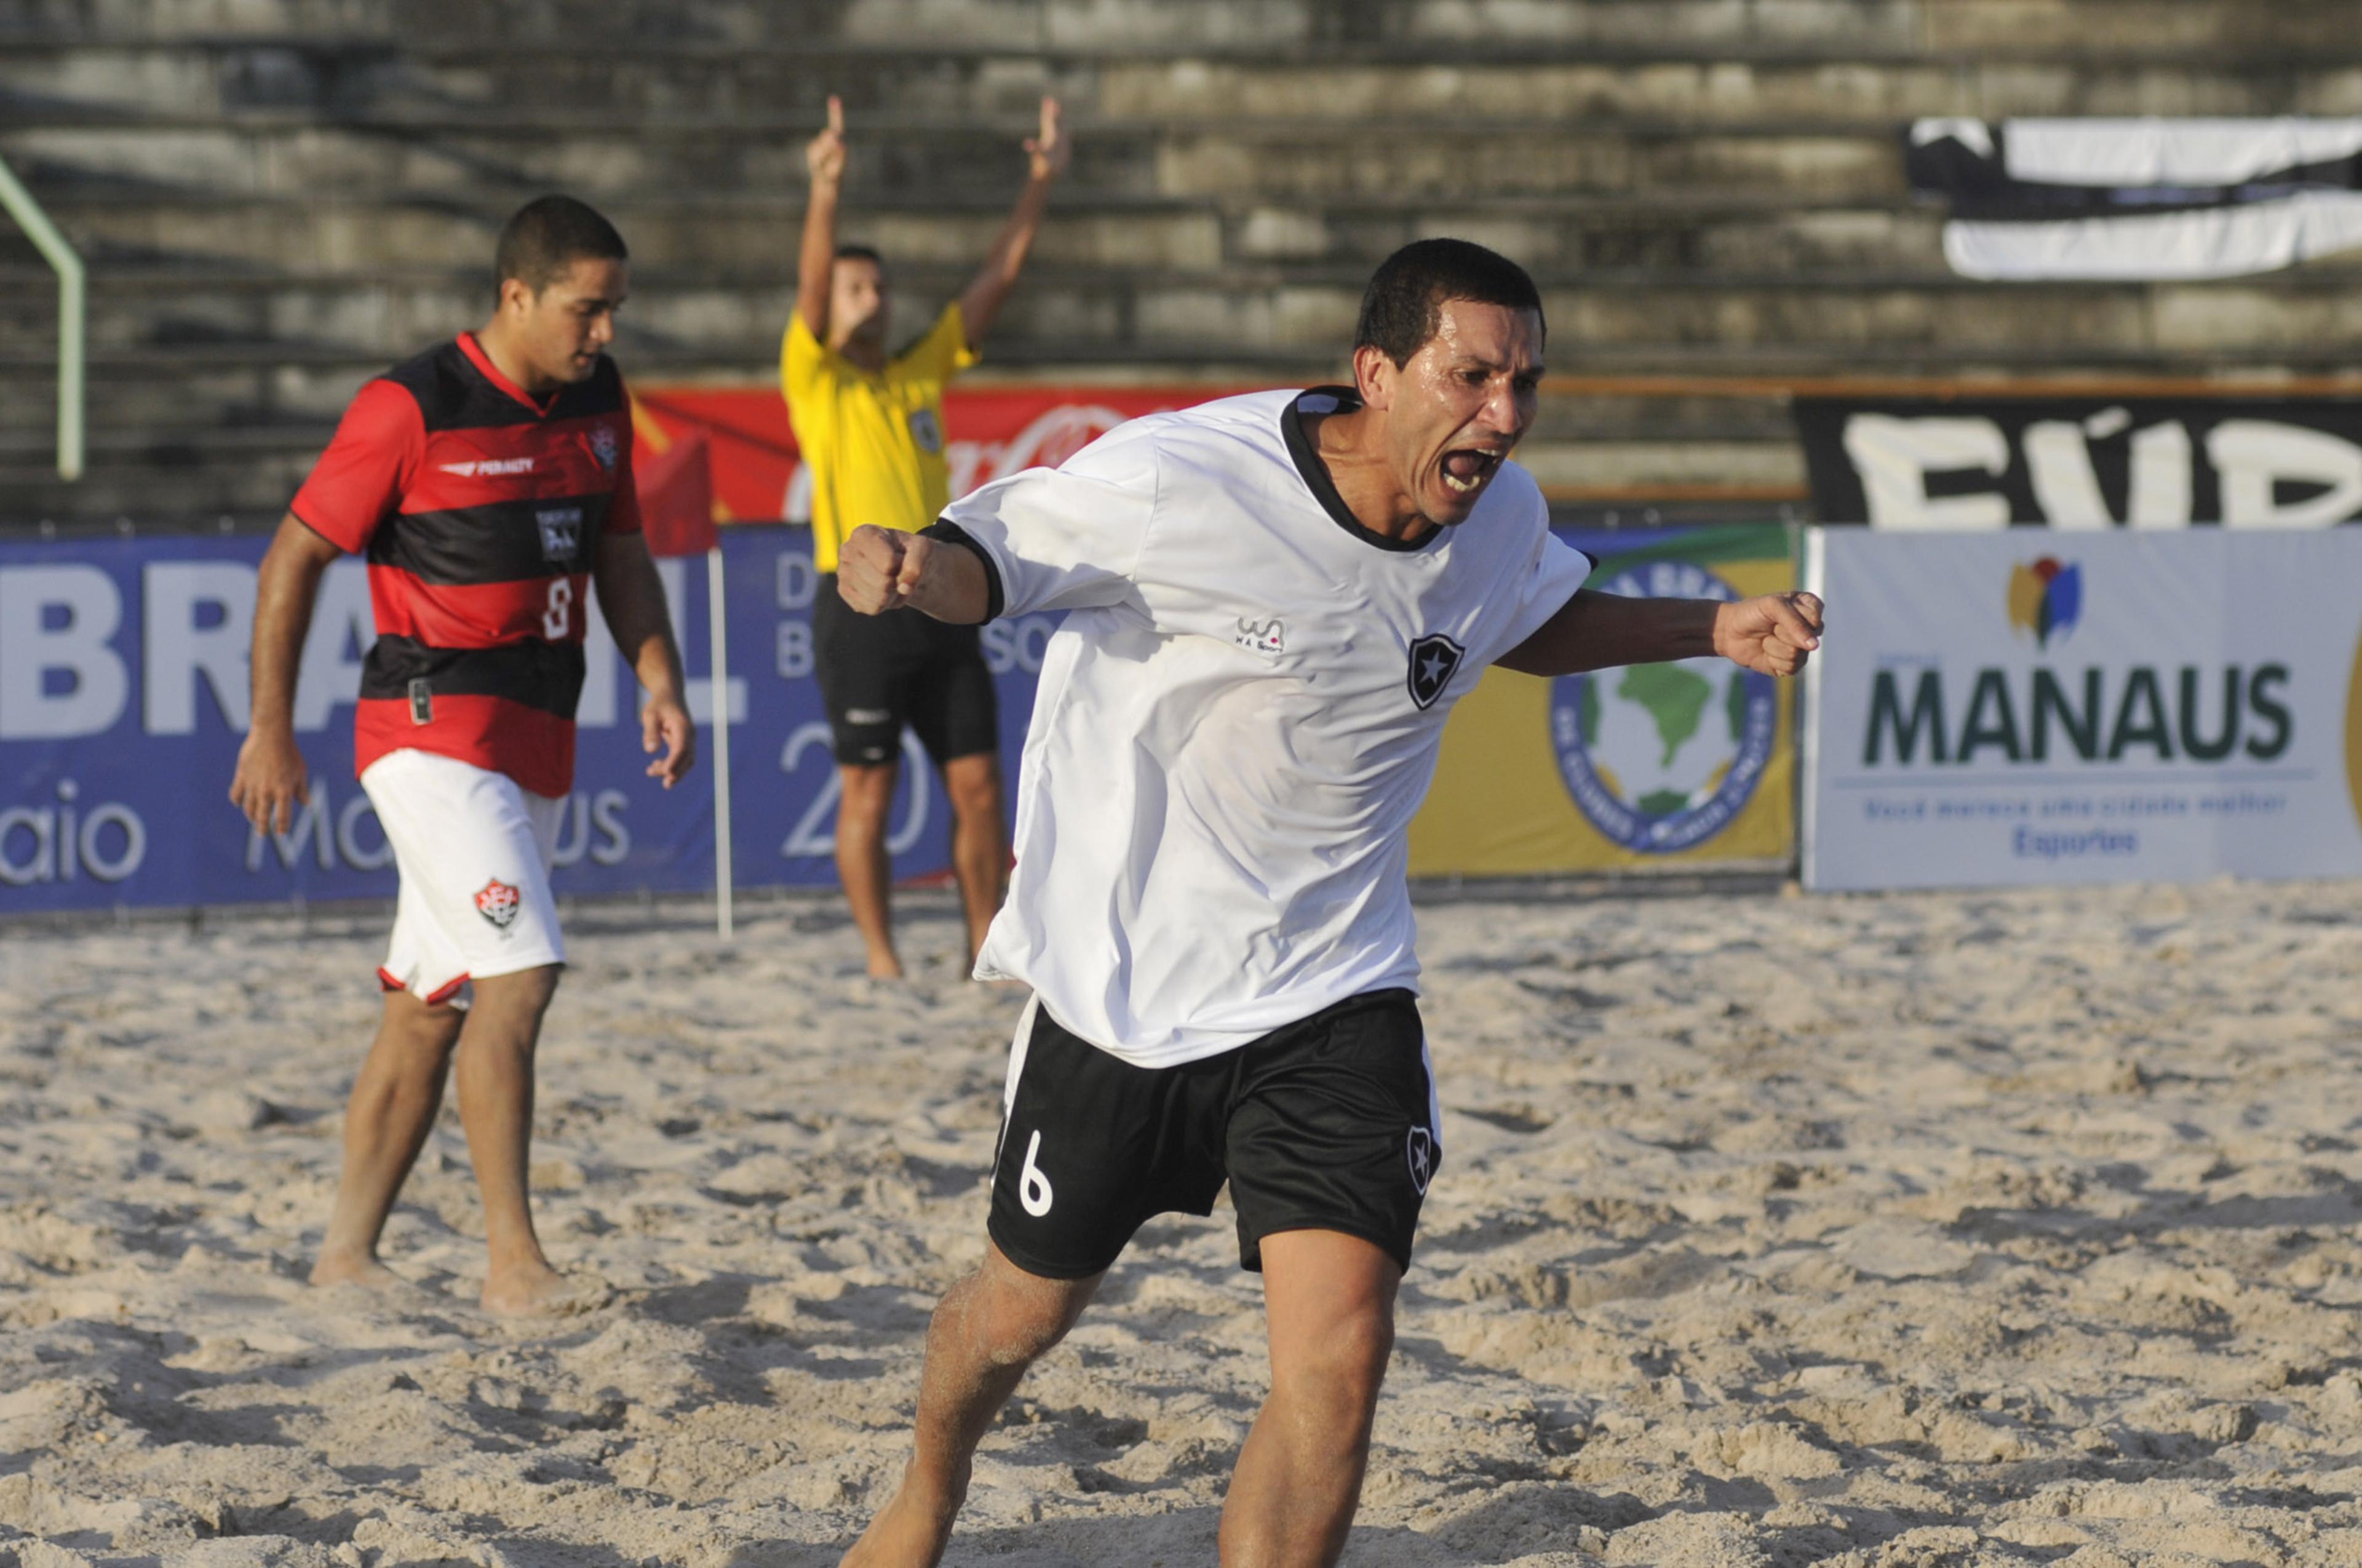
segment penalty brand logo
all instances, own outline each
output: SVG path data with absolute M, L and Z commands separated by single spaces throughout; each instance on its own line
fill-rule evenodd
M 513 923 L 521 907 L 520 889 L 494 878 L 473 895 L 473 901 L 480 913 L 496 929 L 505 933 Z
M 2083 594 L 2080 566 L 2065 564 L 2052 557 L 2043 557 L 2029 564 L 2020 564 L 2013 569 L 2007 590 L 2007 611 L 2013 629 L 2033 634 L 2038 649 L 2046 651 L 2053 637 L 2063 640 L 2081 621 Z
M 497 477 L 531 473 L 535 461 L 532 456 L 509 458 L 458 461 L 439 465 L 441 471 L 459 477 Z

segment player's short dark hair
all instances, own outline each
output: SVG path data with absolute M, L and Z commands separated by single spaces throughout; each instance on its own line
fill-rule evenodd
M 877 248 L 864 243 L 848 242 L 838 244 L 833 252 L 833 260 L 866 260 L 883 271 L 886 265 L 883 256 Z
M 1529 274 L 1516 262 L 1483 246 L 1455 238 L 1429 238 L 1403 246 L 1381 263 L 1368 284 L 1360 307 L 1354 347 L 1376 346 L 1398 367 L 1406 364 L 1437 333 L 1442 304 L 1457 299 L 1542 314 L 1541 298 Z
M 502 227 L 496 249 L 496 286 L 516 278 L 536 295 L 565 275 L 579 259 L 628 259 L 628 252 L 621 235 L 608 220 L 582 201 L 555 193 L 534 200 L 517 211 Z

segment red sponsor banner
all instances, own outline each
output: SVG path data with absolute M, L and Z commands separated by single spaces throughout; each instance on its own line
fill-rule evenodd
M 661 457 L 678 442 L 702 434 L 708 447 L 713 518 L 721 523 L 809 519 L 808 487 L 782 395 L 774 388 L 659 386 L 635 389 L 635 420 L 641 464 Z M 997 477 L 1033 466 L 1055 466 L 1111 427 L 1139 415 L 1192 405 L 1245 389 L 1128 386 L 953 389 L 944 397 L 952 495 L 957 497 Z

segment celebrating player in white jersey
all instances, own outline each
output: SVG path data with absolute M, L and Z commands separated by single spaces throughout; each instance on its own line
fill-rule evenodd
M 1791 675 L 1817 644 L 1822 607 L 1803 592 L 1731 603 L 1620 599 L 1580 591 L 1593 563 L 1552 536 L 1536 482 L 1507 458 L 1536 414 L 1545 323 L 1534 283 L 1517 264 L 1465 241 L 1422 240 L 1381 265 L 1363 302 L 1351 386 L 1242 396 L 1126 424 L 1054 470 L 1032 469 L 978 490 L 919 536 L 863 527 L 843 547 L 839 591 L 865 613 L 909 605 L 953 624 L 1047 610 L 1070 613 L 1048 646 L 1021 768 L 1014 881 L 977 969 L 1032 988 L 1012 1050 L 983 1264 L 945 1296 L 929 1331 L 912 1456 L 898 1491 L 844 1561 L 849 1564 L 933 1565 L 944 1551 L 978 1441 L 1030 1364 L 1066 1333 L 1139 1224 L 1160 1212 L 1206 1213 L 1229 1182 L 1244 1266 L 1264 1272 L 1273 1388 L 1240 1453 L 1220 1533 L 1225 1564 L 1332 1564 L 1354 1514 L 1418 1211 L 1443 1153 L 1420 1017 L 1405 833 L 1431 780 L 1447 712 L 1489 663 L 1545 676 L 1717 653 L 1762 673 Z

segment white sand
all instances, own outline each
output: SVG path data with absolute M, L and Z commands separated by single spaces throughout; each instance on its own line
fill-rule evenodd
M 1351 1563 L 2362 1564 L 2362 886 L 1816 900 L 1762 896 L 1433 904 L 1422 911 L 1446 1133 Z M 0 935 L 0 1563 L 825 1563 L 898 1469 L 927 1309 L 978 1250 L 1006 1034 L 1020 999 L 951 979 L 943 906 L 913 925 L 922 977 L 896 991 L 859 980 L 855 944 L 825 907 L 771 904 L 725 953 L 683 908 L 576 911 L 576 959 L 545 1042 L 536 1177 L 552 1252 L 617 1288 L 590 1317 L 528 1331 L 478 1313 L 479 1221 L 456 1122 L 447 1115 L 390 1229 L 388 1261 L 418 1289 L 392 1302 L 301 1284 L 330 1201 L 341 1099 L 372 1019 L 381 916 L 304 930 L 291 918 Z M 1209 1563 L 1224 1475 L 1263 1386 L 1256 1281 L 1237 1271 L 1227 1214 L 1154 1222 L 988 1441 L 955 1563 L 1141 1565 Z

